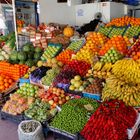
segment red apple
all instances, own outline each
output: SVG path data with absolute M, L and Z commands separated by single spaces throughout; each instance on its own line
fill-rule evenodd
M 59 105 L 62 105 L 63 104 L 62 100 L 59 100 Z
M 52 100 L 50 100 L 49 103 L 51 105 L 53 105 L 54 101 Z
M 59 98 L 58 97 L 54 97 L 54 101 L 57 102 L 58 102 Z

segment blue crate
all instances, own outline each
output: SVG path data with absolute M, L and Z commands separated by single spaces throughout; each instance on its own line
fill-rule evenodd
M 68 84 L 58 83 L 57 86 L 58 88 L 62 88 L 66 93 L 69 89 L 69 86 L 71 85 Z
M 83 97 L 85 97 L 97 100 L 101 100 L 101 95 L 97 94 L 95 94 L 83 92 Z
M 30 79 L 20 78 L 19 81 L 21 83 L 30 83 Z

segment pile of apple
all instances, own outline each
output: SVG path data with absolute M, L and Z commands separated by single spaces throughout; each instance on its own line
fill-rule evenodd
M 36 97 L 36 95 L 39 89 L 39 87 L 28 83 L 24 83 L 20 88 L 20 89 L 17 90 L 16 93 L 26 97 Z
M 105 63 L 109 62 L 108 63 L 112 62 L 110 63 L 114 63 L 118 60 L 123 58 L 123 55 L 121 54 L 113 48 L 111 48 L 105 55 L 101 57 L 100 61 Z
M 70 96 L 66 93 L 65 92 L 63 89 L 58 88 L 54 87 L 50 87 L 47 91 L 44 91 L 44 89 L 39 90 L 38 95 L 40 99 L 41 97 L 42 101 L 47 102 L 51 105 L 51 108 L 56 108 L 54 107 L 59 106 L 65 103 L 69 100 L 70 100 Z
M 140 59 L 140 39 L 138 39 L 135 43 L 128 51 L 128 56 L 134 59 L 135 60 L 136 60 Z
M 71 42 L 71 43 L 68 47 L 67 49 L 74 50 L 72 51 L 77 51 L 81 48 L 83 44 L 83 40 L 77 40 L 79 41 L 75 41 Z
M 58 44 L 54 45 L 56 44 L 49 44 L 47 48 L 45 50 L 42 56 L 41 57 L 42 60 L 45 61 L 50 58 L 56 57 L 55 56 L 62 50 L 62 46 Z
M 93 78 L 89 78 L 82 80 L 82 77 L 78 75 L 76 75 L 72 80 L 71 78 L 70 84 L 71 84 L 69 88 L 69 90 L 76 91 L 84 91 L 85 88 L 95 80 Z
M 107 36 L 109 35 L 107 34 L 109 34 L 113 27 L 109 26 L 111 27 L 100 27 L 98 31 L 99 32 Z
M 134 36 L 138 36 L 140 32 L 140 30 L 139 26 L 130 26 L 126 31 L 124 35 L 125 36 L 127 36 L 129 38 L 133 38 Z
M 108 36 L 111 38 L 112 37 L 116 35 L 116 36 L 120 35 L 124 35 L 123 34 L 126 29 L 125 27 L 120 28 L 120 27 L 116 28 L 113 28 L 113 29 Z

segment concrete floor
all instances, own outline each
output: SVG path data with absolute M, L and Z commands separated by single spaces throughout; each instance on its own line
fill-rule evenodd
M 9 121 L 4 120 L 0 120 L 0 140 L 18 140 L 17 125 L 18 127 L 18 125 Z M 51 135 L 50 135 L 45 139 L 48 140 L 54 140 L 53 136 Z M 134 140 L 140 140 L 140 136 L 139 136 Z
M 4 120 L 0 120 L 0 140 L 18 140 L 18 136 L 17 129 L 18 125 L 9 121 Z M 49 136 L 45 139 L 48 140 L 54 140 L 54 137 L 53 139 L 52 135 Z

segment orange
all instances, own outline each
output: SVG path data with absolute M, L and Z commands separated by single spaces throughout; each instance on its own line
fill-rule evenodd
M 8 81 L 8 79 L 4 79 L 4 82 L 7 83 Z
M 0 76 L 0 81 L 3 81 L 3 76 Z
M 9 78 L 8 83 L 12 84 L 10 83 L 13 83 L 13 81 L 14 80 L 10 79 Z
M 10 86 L 8 85 L 10 84 L 6 83 L 3 85 L 7 88 Z

